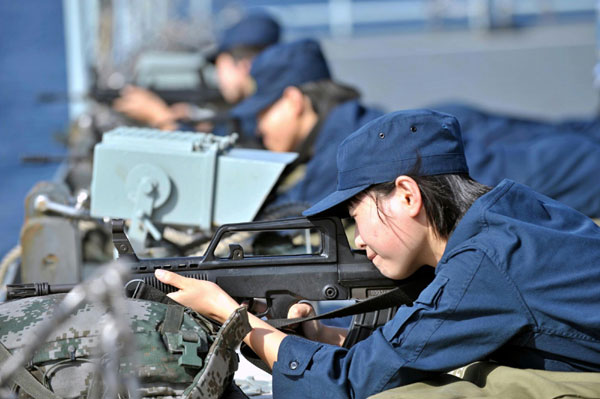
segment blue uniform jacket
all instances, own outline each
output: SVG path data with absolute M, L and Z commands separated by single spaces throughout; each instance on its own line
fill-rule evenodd
M 521 119 L 491 114 L 465 105 L 440 105 L 433 108 L 454 115 L 460 122 L 465 149 L 465 153 L 471 176 L 481 183 L 493 186 L 499 183 L 505 177 L 529 186 L 535 190 L 560 201 L 578 210 L 591 217 L 600 217 L 600 187 L 598 176 L 600 168 L 600 120 L 576 121 L 567 121 L 559 123 L 548 123 L 532 120 Z
M 448 371 L 481 359 L 494 359 L 508 366 L 563 371 L 600 371 L 600 229 L 593 221 L 577 211 L 510 180 L 505 180 L 475 202 L 462 219 L 451 236 L 432 282 L 421 294 L 412 307 L 402 306 L 393 319 L 366 339 L 347 349 L 289 336 L 282 341 L 273 371 L 274 398 L 364 398 L 381 391 L 427 378 L 435 373 Z
M 313 147 L 313 155 L 306 165 L 306 171 L 304 177 L 289 189 L 275 198 L 273 203 L 280 204 L 300 202 L 312 205 L 333 191 L 336 186 L 337 176 L 336 155 L 339 144 L 350 134 L 369 121 L 383 115 L 381 111 L 363 106 L 356 100 L 349 100 L 332 109 L 322 124 Z

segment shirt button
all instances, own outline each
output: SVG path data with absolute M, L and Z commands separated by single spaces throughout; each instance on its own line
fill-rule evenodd
M 291 361 L 289 364 L 290 369 L 293 370 L 297 369 L 299 365 L 300 364 L 296 361 Z

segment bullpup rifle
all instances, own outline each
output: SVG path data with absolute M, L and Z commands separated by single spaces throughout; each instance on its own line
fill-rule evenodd
M 131 274 L 126 285 L 129 291 L 137 291 L 141 282 L 165 293 L 176 291 L 174 287 L 162 283 L 153 276 L 156 269 L 169 270 L 186 277 L 215 282 L 231 296 L 239 300 L 266 299 L 269 317 L 285 318 L 290 306 L 300 300 L 323 301 L 332 300 L 365 299 L 376 296 L 396 288 L 403 292 L 404 297 L 414 300 L 433 278 L 430 272 L 419 273 L 405 280 L 392 280 L 383 276 L 368 259 L 365 252 L 351 249 L 340 219 L 336 217 L 322 218 L 298 218 L 222 225 L 215 233 L 203 256 L 193 257 L 153 258 L 140 259 L 135 253 L 125 233 L 123 221 L 113 221 L 113 240 L 121 261 L 129 264 Z M 273 240 L 280 241 L 282 237 L 288 237 L 293 232 L 298 236 L 310 238 L 289 254 L 248 254 L 240 243 L 226 237 L 240 237 L 246 233 L 255 233 L 255 241 L 263 234 L 271 234 Z M 45 283 L 7 285 L 7 298 L 11 299 L 65 292 L 69 291 L 74 285 L 49 285 Z

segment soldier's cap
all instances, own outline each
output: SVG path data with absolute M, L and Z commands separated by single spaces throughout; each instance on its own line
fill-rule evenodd
M 287 86 L 298 86 L 308 82 L 331 79 L 330 71 L 318 42 L 311 39 L 304 39 L 288 43 L 274 45 L 261 52 L 253 61 L 250 73 L 256 84 L 256 92 L 243 101 L 231 111 L 234 116 L 241 117 L 248 117 L 256 115 L 279 99 Z
M 278 22 L 268 14 L 255 12 L 244 16 L 241 20 L 224 31 L 219 40 L 217 49 L 206 57 L 209 62 L 214 63 L 218 55 L 225 52 L 241 46 L 249 46 L 266 47 L 274 44 L 279 41 L 281 28 Z
M 461 173 L 468 173 L 459 123 L 455 117 L 430 110 L 423 109 L 392 112 L 369 122 L 346 138 L 340 145 L 337 152 L 337 187 L 335 191 L 305 211 L 303 216 L 325 216 L 334 215 L 343 217 L 348 215 L 347 201 L 356 195 L 373 185 L 393 181 L 400 175 L 415 174 L 421 176 Z

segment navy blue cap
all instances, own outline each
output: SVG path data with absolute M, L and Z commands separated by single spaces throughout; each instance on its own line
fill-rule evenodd
M 390 113 L 373 120 L 363 126 L 349 136 L 341 143 L 337 153 L 337 190 L 302 213 L 306 216 L 321 215 L 330 215 L 347 216 L 345 202 L 372 185 L 381 183 L 394 181 L 398 176 L 415 173 L 421 176 L 460 173 L 468 173 L 459 123 L 453 116 L 429 110 L 409 110 Z
M 228 51 L 236 47 L 243 46 L 262 46 L 266 47 L 278 42 L 280 38 L 280 25 L 270 15 L 263 13 L 253 13 L 247 15 L 237 23 L 225 30 L 222 35 L 219 41 L 217 50 L 207 57 L 208 61 L 214 63 L 218 54 Z
M 259 54 L 253 61 L 250 73 L 256 84 L 256 92 L 237 106 L 231 111 L 234 116 L 241 117 L 247 117 L 254 116 L 280 98 L 286 87 L 301 85 L 308 82 L 323 80 L 331 78 L 328 66 L 318 42 L 310 38 L 297 41 L 271 46 Z

